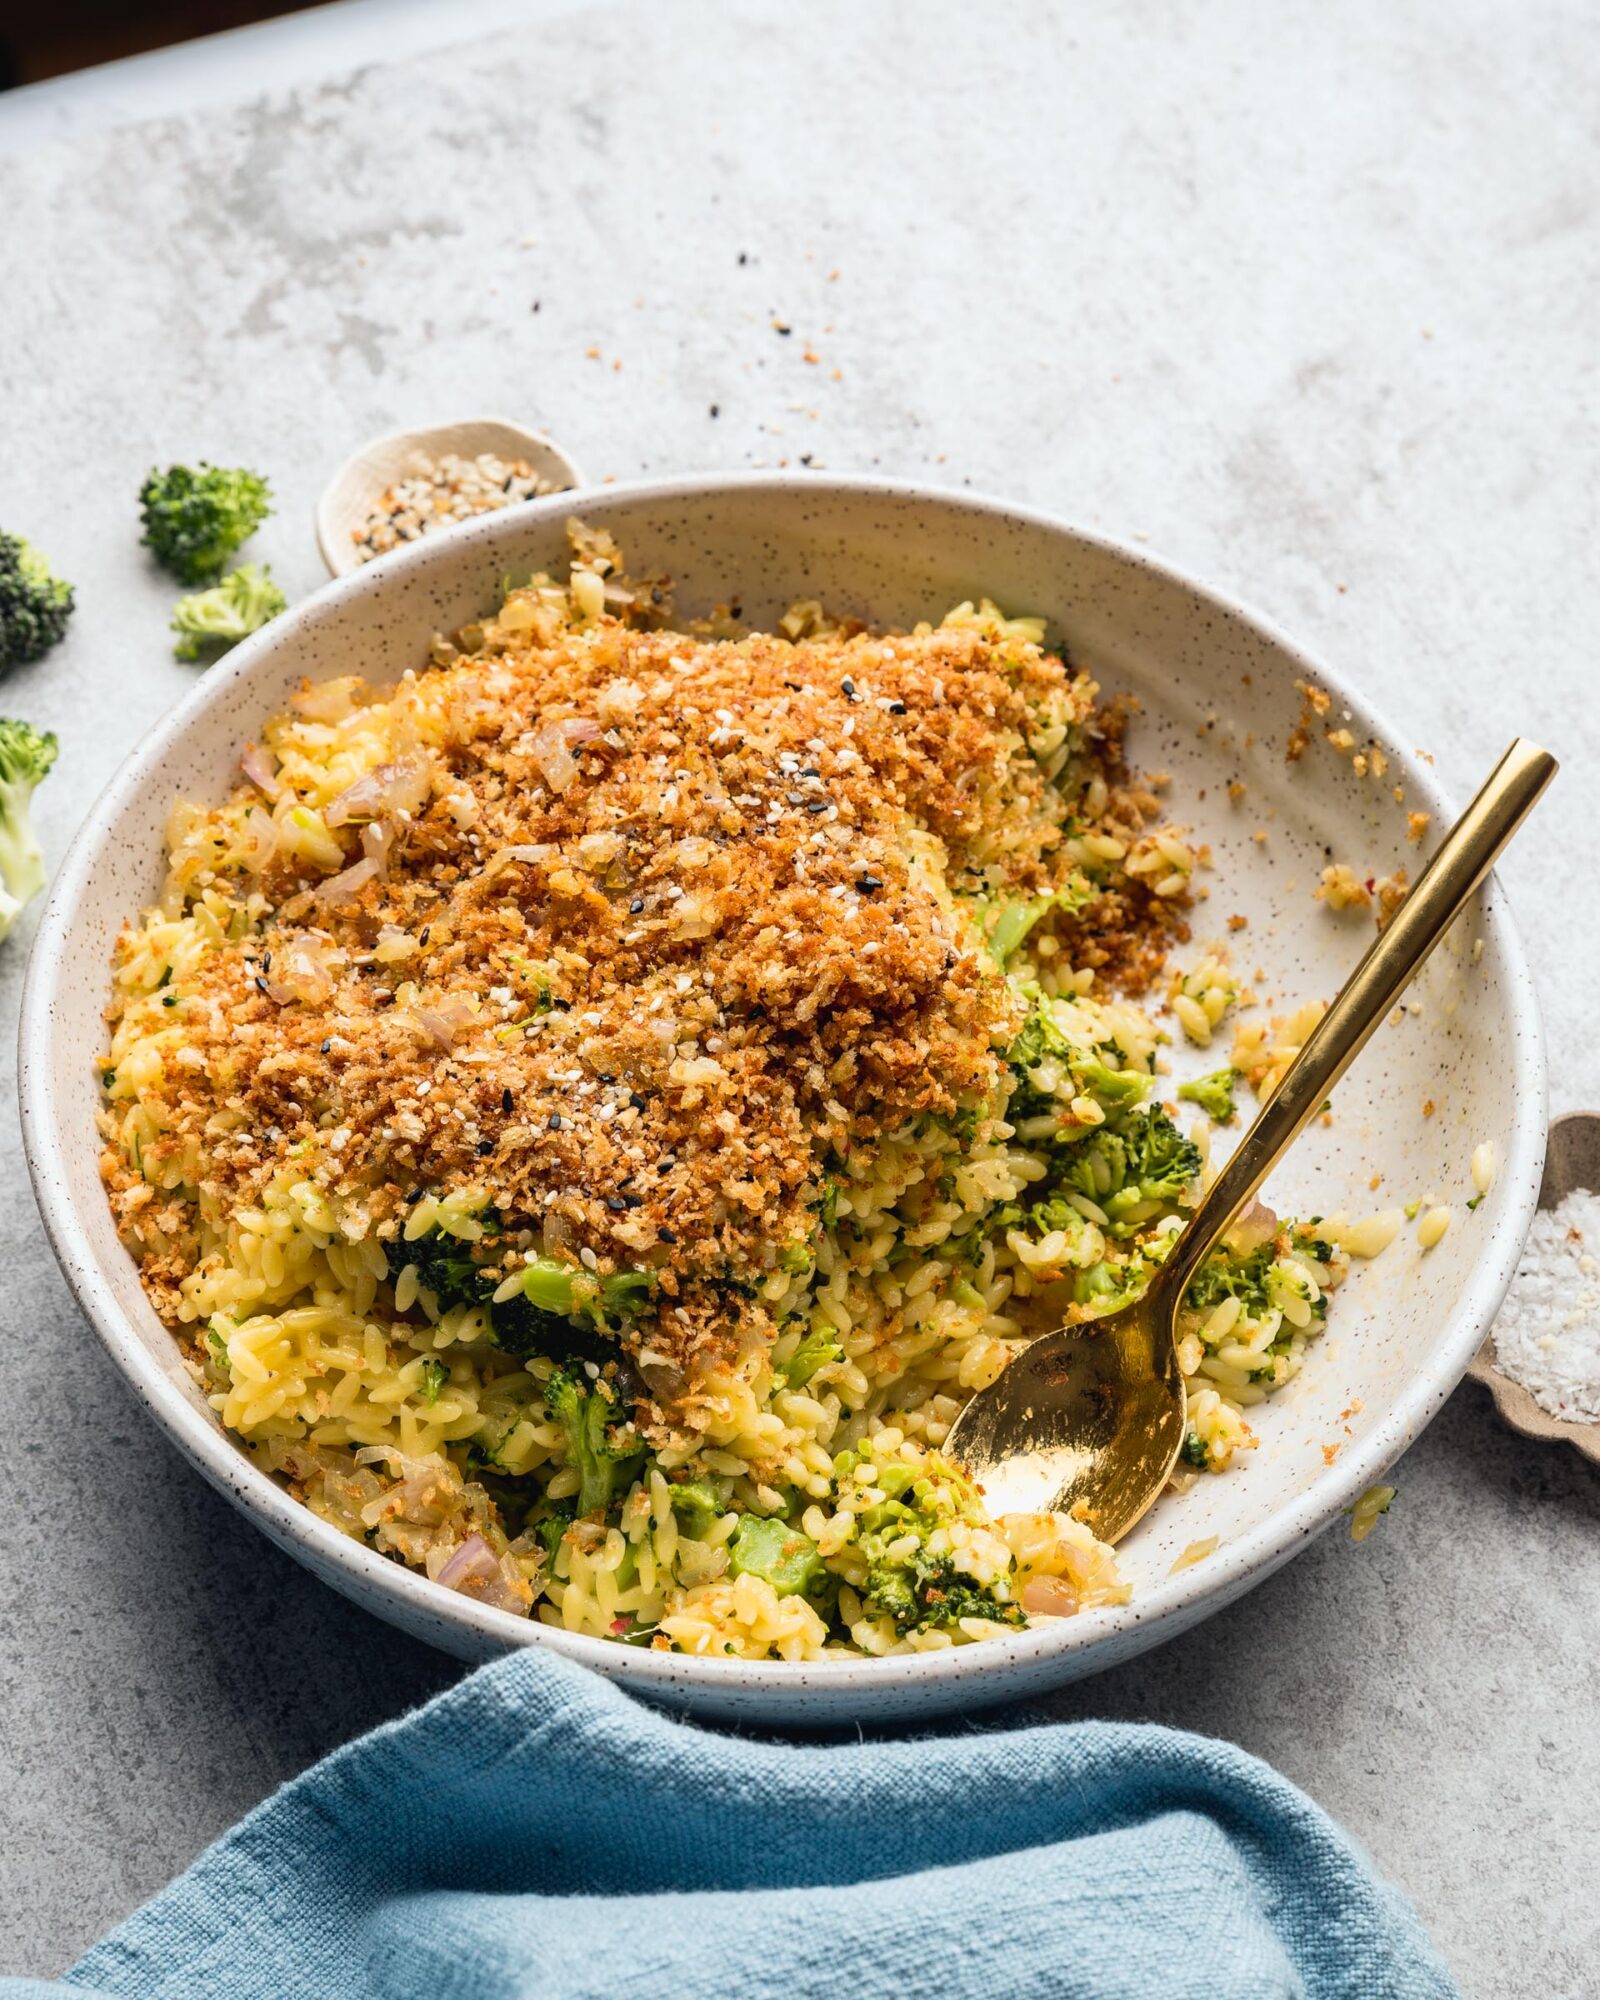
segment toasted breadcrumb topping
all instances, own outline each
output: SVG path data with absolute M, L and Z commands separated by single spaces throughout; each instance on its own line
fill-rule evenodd
M 598 1274 L 645 1267 L 656 1282 L 649 1313 L 631 1330 L 677 1387 L 705 1361 L 774 1334 L 755 1289 L 789 1246 L 814 1236 L 831 1161 L 916 1119 L 1000 1118 L 1019 1007 L 987 943 L 997 910 L 1084 885 L 1039 919 L 1035 940 L 1138 991 L 1184 931 L 1185 882 L 1149 843 L 1158 802 L 1122 770 L 1123 714 L 1056 654 L 991 620 L 881 635 L 800 617 L 796 636 L 644 630 L 602 599 L 596 574 L 572 598 L 538 581 L 387 692 L 352 682 L 302 692 L 291 729 L 381 710 L 390 754 L 330 800 L 306 797 L 307 839 L 240 855 L 240 829 L 279 813 L 295 767 L 272 736 L 244 760 L 254 782 L 207 818 L 218 860 L 174 884 L 169 903 L 216 883 L 256 899 L 246 932 L 205 955 L 179 1012 L 182 1050 L 157 1083 L 166 1122 L 136 1172 L 115 1148 L 102 1165 L 122 1225 L 140 1224 L 147 1287 L 170 1318 L 192 1259 L 194 1202 L 214 1217 L 253 1203 L 288 1161 L 336 1207 L 346 1234 L 394 1241 L 418 1196 L 480 1190 L 499 1218 L 506 1271 L 537 1250 Z M 1075 878 L 1069 838 L 1088 832 L 1131 862 Z

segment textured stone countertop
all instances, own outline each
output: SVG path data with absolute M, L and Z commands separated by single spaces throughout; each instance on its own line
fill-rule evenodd
M 1597 914 L 1597 298 L 1600 213 L 1592 128 L 1600 55 L 1583 0 L 1188 6 L 1178 0 L 1006 10 L 834 0 L 675 7 L 351 4 L 0 101 L 0 520 L 37 538 L 81 592 L 70 642 L 0 690 L 0 706 L 58 728 L 64 751 L 39 807 L 52 855 L 132 743 L 190 684 L 163 631 L 172 593 L 138 549 L 133 494 L 151 462 L 202 456 L 269 469 L 281 508 L 255 545 L 293 595 L 321 582 L 310 511 L 327 472 L 357 442 L 402 423 L 487 410 L 547 424 L 595 476 L 804 462 L 999 490 L 1149 545 L 1256 604 L 1363 684 L 1462 796 L 1518 727 L 1558 749 L 1567 771 L 1503 869 L 1538 971 L 1552 1050 L 1553 1109 L 1600 1105 Z M 16 1136 L 5 1029 L 0 1627 L 0 1971 L 51 1973 L 308 1760 L 447 1683 L 459 1669 L 357 1612 L 276 1551 L 184 1467 L 135 1410 L 71 1302 L 37 1224 Z M 1060 1695 L 1054 1712 L 1152 1718 L 1232 1738 L 1277 1764 L 1345 1822 L 1414 1898 L 1471 1996 L 1593 1993 L 1600 1959 L 1600 1476 L 1574 1454 L 1511 1437 L 1470 1383 L 1398 1465 L 1399 1504 L 1363 1547 L 1332 1533 L 1241 1603 L 1163 1649 Z M 0 952 L 5 1021 L 14 1020 L 29 925 Z

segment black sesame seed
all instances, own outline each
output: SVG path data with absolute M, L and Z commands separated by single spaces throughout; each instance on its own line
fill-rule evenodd
M 643 898 L 635 898 L 630 904 L 630 914 L 638 914 L 642 912 L 645 906 Z
M 419 936 L 419 944 L 425 948 L 428 944 L 431 932 L 431 925 L 423 928 Z
M 599 1080 L 608 1085 L 614 1083 L 616 1080 L 614 1073 L 606 1072 L 597 1072 Z
M 852 679 L 847 676 L 840 684 L 841 690 L 849 701 L 854 702 L 857 698 L 856 688 Z
M 806 778 L 821 778 L 821 771 L 815 767 L 806 767 L 800 771 L 799 776 Z
M 514 1108 L 514 1101 L 512 1092 L 508 1086 L 503 1090 L 501 1100 L 501 1108 L 502 1114 L 510 1116 Z
M 676 1234 L 669 1226 L 661 1225 L 658 1229 L 657 1233 L 661 1241 L 674 1245 L 678 1240 Z
M 817 814 L 827 810 L 830 802 L 826 800 L 809 800 L 805 807 L 808 813 Z
M 646 1100 L 640 1093 L 632 1092 L 629 1097 L 629 1102 L 632 1107 L 638 1110 L 646 1109 Z
M 626 1206 L 624 1199 L 618 1196 L 607 1196 L 605 1202 L 606 1207 L 613 1212 L 622 1212 Z
M 904 702 L 896 700 L 888 704 L 888 714 L 899 716 L 907 713 L 907 706 Z
M 864 894 L 871 896 L 884 886 L 882 880 L 870 874 L 865 874 L 857 880 L 857 888 Z
M 478 1142 L 476 1150 L 479 1156 L 486 1156 L 495 1152 L 495 1141 L 486 1137 Z
M 265 995 L 268 990 L 265 980 L 258 974 L 253 982 L 260 991 Z
M 331 1039 L 323 1041 L 320 1045 L 319 1053 L 325 1055 L 331 1051 Z
M 547 1123 L 547 1130 L 554 1131 L 562 1129 L 563 1121 L 560 1112 L 552 1112 L 549 1116 Z
M 632 1210 L 640 1208 L 643 1204 L 642 1198 L 636 1195 L 626 1194 L 622 1196 L 622 1207 Z

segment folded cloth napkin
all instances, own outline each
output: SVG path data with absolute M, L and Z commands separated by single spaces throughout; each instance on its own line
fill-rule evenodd
M 787 1744 L 716 1733 L 673 1719 L 537 1647 L 480 1670 L 419 1711 L 348 1746 L 278 1792 L 54 1984 L 0 1980 L 0 1996 L 164 1996 L 168 2000 L 539 2000 L 716 1995 L 719 2000 L 1039 1996 L 1408 1999 L 1456 1993 L 1411 1911 L 1321 1810 L 1265 1765 L 1220 1742 L 1150 1726 L 1029 1723 L 903 1739 Z

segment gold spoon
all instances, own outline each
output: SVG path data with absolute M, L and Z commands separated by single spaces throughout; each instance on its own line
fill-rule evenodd
M 1203 1198 L 1141 1297 L 1100 1320 L 1062 1328 L 1038 1338 L 959 1413 L 944 1449 L 982 1483 L 989 1512 L 1070 1510 L 1107 1543 L 1117 1542 L 1140 1520 L 1167 1482 L 1186 1435 L 1186 1393 L 1176 1347 L 1176 1318 L 1187 1288 L 1206 1258 L 1325 1100 L 1494 863 L 1557 770 L 1556 760 L 1543 749 L 1517 738 L 1337 996 Z

